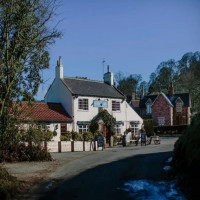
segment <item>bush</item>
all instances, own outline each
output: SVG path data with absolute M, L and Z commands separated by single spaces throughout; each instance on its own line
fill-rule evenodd
M 94 136 L 92 132 L 85 132 L 84 131 L 83 136 L 84 141 L 90 141 L 94 140 Z
M 7 146 L 3 146 L 5 145 L 0 144 L 0 162 L 5 162 L 5 161 L 9 162 L 24 161 L 48 161 L 52 160 L 50 153 L 39 145 L 34 145 L 30 144 L 27 146 L 23 143 L 14 143 L 16 144 L 11 143 Z
M 83 134 L 73 131 L 71 132 L 72 136 L 72 140 L 77 141 L 83 141 Z
M 200 181 L 200 147 L 199 149 L 200 141 L 200 136 L 199 132 L 200 128 L 200 113 L 193 118 L 191 125 L 184 131 L 184 132 L 180 137 L 175 144 L 174 148 L 173 165 L 178 174 L 180 174 L 181 179 L 181 183 L 184 190 L 189 191 L 190 195 L 196 196 L 200 195 L 199 187 Z M 193 199 L 193 197 L 190 198 Z
M 153 123 L 152 119 L 145 119 L 143 120 L 144 126 L 144 128 L 148 137 L 155 135 L 154 134 L 154 130 Z
M 3 200 L 7 200 L 12 198 L 10 197 L 12 197 L 17 193 L 18 189 L 18 183 L 17 179 L 9 174 L 6 170 L 6 169 L 0 167 L 0 199 Z
M 49 141 L 53 138 L 53 134 L 52 132 L 48 130 L 46 131 L 39 129 L 30 128 L 30 129 L 26 131 L 22 130 L 20 132 L 21 137 L 21 141 L 32 143 L 30 142 L 39 143 L 42 141 Z
M 72 133 L 68 131 L 66 133 L 62 134 L 60 138 L 62 142 L 63 141 L 70 141 L 72 138 Z
M 117 145 L 118 139 L 119 138 L 115 135 L 113 135 L 113 144 L 116 145 Z

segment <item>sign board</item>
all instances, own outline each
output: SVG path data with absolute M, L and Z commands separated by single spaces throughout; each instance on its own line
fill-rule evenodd
M 104 100 L 94 100 L 93 102 L 93 106 L 96 107 L 107 108 L 108 106 L 108 101 Z
M 142 133 L 141 134 L 141 143 L 146 143 L 146 133 L 144 132 Z
M 97 138 L 97 145 L 98 147 L 102 147 L 103 149 L 104 145 L 104 139 L 102 135 L 98 135 Z

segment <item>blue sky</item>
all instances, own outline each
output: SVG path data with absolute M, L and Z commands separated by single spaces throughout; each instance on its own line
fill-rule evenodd
M 103 76 L 103 68 L 102 63 L 103 59 L 106 61 L 105 66 L 110 65 L 110 69 L 114 73 L 121 71 L 126 75 L 133 74 L 142 74 L 143 80 L 148 81 L 150 75 L 162 61 L 166 61 L 170 59 L 178 60 L 187 52 L 194 52 L 200 50 L 200 0 L 63 0 L 62 5 L 57 11 L 58 15 L 56 20 L 62 20 L 58 27 L 64 34 L 62 38 L 57 40 L 55 44 L 50 47 L 50 68 L 44 71 L 42 75 L 45 82 L 41 85 L 36 100 L 42 100 L 49 86 L 54 79 L 56 62 L 60 55 L 62 58 L 62 63 L 64 67 L 64 76 L 74 77 L 79 76 L 87 77 L 93 80 L 102 80 Z M 104 72 L 106 71 L 106 67 L 104 67 Z

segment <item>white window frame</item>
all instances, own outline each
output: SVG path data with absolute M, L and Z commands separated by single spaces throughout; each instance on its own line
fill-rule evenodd
M 158 125 L 160 126 L 164 126 L 165 124 L 165 117 L 158 117 Z
M 131 132 L 135 134 L 133 135 L 139 134 L 139 124 L 129 124 L 131 125 L 130 129 L 131 127 Z
M 181 111 L 182 113 L 182 103 L 176 103 L 176 112 L 180 113 Z
M 78 131 L 79 133 L 83 133 L 89 131 L 89 125 L 83 124 L 85 125 L 78 125 Z
M 122 132 L 122 125 L 120 124 L 116 124 L 115 127 L 115 132 L 117 136 L 120 136 Z
M 121 110 L 121 105 L 120 101 L 112 100 L 112 111 L 116 112 L 120 112 Z
M 146 106 L 146 110 L 147 114 L 151 114 L 152 112 L 152 110 L 151 105 L 152 107 L 151 103 L 147 103 Z
M 87 111 L 89 110 L 89 100 L 86 98 L 81 98 L 79 99 L 78 100 L 78 110 Z

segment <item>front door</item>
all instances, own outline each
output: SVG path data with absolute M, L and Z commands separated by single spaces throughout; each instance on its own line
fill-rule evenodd
M 106 146 L 109 146 L 110 144 L 110 135 L 109 128 L 104 125 L 102 125 L 103 134 L 106 139 Z

